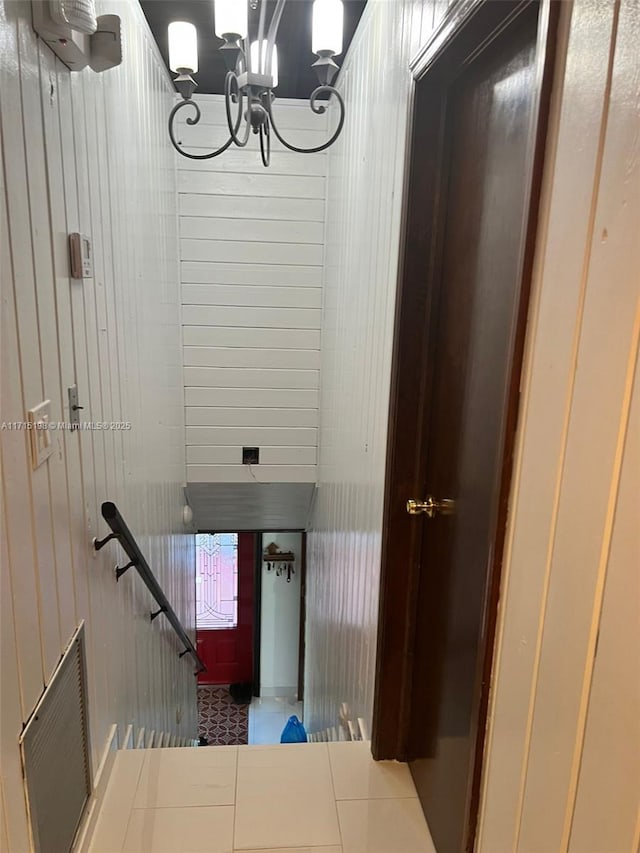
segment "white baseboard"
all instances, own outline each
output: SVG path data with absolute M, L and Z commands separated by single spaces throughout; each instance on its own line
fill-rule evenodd
M 274 698 L 279 697 L 291 698 L 295 696 L 297 692 L 297 687 L 289 685 L 290 686 L 274 686 L 260 687 L 260 698 Z
M 73 845 L 73 853 L 87 853 L 95 827 L 99 811 L 98 804 L 103 798 L 115 759 L 118 748 L 118 727 L 115 723 L 109 730 L 98 767 L 95 773 L 93 783 L 93 791 L 86 806 L 84 815 Z

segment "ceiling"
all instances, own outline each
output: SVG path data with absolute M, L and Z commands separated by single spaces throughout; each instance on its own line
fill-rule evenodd
M 209 532 L 282 531 L 303 530 L 307 528 L 316 486 L 311 483 L 189 483 L 186 487 L 186 496 L 193 513 L 193 523 L 196 530 Z
M 167 40 L 167 27 L 172 20 L 186 20 L 198 27 L 200 72 L 195 76 L 200 93 L 223 94 L 226 69 L 217 48 L 224 42 L 215 36 L 213 28 L 213 0 L 141 0 L 141 4 L 164 59 L 168 63 Z M 318 84 L 316 76 L 310 67 L 316 58 L 311 49 L 312 0 L 291 0 L 286 6 L 281 22 L 277 41 L 279 57 L 279 84 L 275 92 L 278 97 L 306 99 Z M 344 0 L 345 16 L 343 54 L 336 59 L 340 66 L 364 8 L 366 0 Z M 252 35 L 257 29 L 259 11 L 250 11 L 250 31 Z M 267 0 L 267 25 L 275 5 L 274 0 Z

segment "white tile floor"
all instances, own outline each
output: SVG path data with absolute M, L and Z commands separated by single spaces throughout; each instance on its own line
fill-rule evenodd
M 407 766 L 391 762 L 377 763 L 371 759 L 368 743 L 352 743 L 196 748 L 122 751 L 118 754 L 90 848 L 91 853 L 256 853 L 435 853 Z
M 249 710 L 249 744 L 267 745 L 280 743 L 280 736 L 289 717 L 295 714 L 301 721 L 303 717 L 303 702 L 298 702 L 295 697 L 257 697 L 252 700 Z

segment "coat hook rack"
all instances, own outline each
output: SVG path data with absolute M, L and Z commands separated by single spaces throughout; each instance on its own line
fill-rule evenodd
M 295 573 L 294 565 L 295 561 L 295 554 L 292 552 L 282 552 L 275 543 L 270 543 L 265 549 L 263 553 L 263 561 L 265 564 L 268 572 L 275 571 L 277 578 L 286 574 L 287 583 L 291 582 L 292 577 Z

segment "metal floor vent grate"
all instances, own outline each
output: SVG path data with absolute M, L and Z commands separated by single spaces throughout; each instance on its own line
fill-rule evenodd
M 91 792 L 91 773 L 88 740 L 84 638 L 84 625 L 80 625 L 25 728 L 20 740 L 34 844 L 36 853 L 66 853 L 70 850 L 88 798 Z

